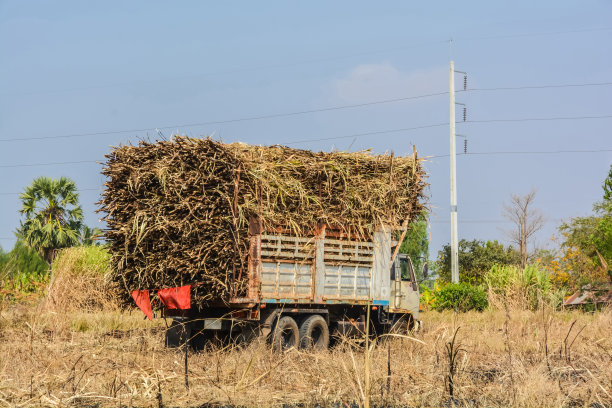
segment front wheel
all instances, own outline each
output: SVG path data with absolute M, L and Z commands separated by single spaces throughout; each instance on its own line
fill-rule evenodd
M 302 322 L 299 332 L 300 342 L 300 347 L 306 349 L 321 350 L 328 349 L 330 337 L 329 334 L 329 328 L 325 319 L 320 315 L 311 315 Z
M 278 351 L 285 351 L 297 347 L 299 336 L 299 329 L 295 320 L 289 316 L 282 316 L 277 322 L 274 330 L 272 334 L 272 344 L 274 349 Z
M 404 335 L 410 335 L 417 331 L 419 327 L 415 322 L 413 316 L 409 314 L 406 314 L 397 319 L 388 332 L 395 334 Z

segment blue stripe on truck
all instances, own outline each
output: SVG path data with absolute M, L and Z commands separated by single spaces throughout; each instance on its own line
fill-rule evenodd
M 262 299 L 261 302 L 268 303 L 298 303 L 298 300 L 296 299 Z
M 312 301 L 305 299 L 274 299 L 266 298 L 261 300 L 262 303 L 313 303 Z M 352 301 L 346 300 L 326 300 L 325 303 L 328 304 L 358 304 L 364 305 L 368 302 L 364 300 L 357 300 Z M 372 300 L 372 305 L 377 305 L 386 306 L 390 303 L 386 300 Z

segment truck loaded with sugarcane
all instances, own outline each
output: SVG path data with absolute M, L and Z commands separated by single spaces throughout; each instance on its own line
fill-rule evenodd
M 394 330 L 409 330 L 418 323 L 419 301 L 418 284 L 410 258 L 398 251 L 411 221 L 423 211 L 424 172 L 415 150 L 410 156 L 376 155 L 369 152 L 315 152 L 279 146 L 267 147 L 175 136 L 171 141 L 141 142 L 136 146 L 120 146 L 108 154 L 103 173 L 107 178 L 101 204 L 107 224 L 106 237 L 110 247 L 113 282 L 124 295 L 126 302 L 135 302 L 151 320 L 154 315 L 174 318 L 174 324 L 167 333 L 167 343 L 172 346 L 188 339 L 195 345 L 209 338 L 247 339 L 263 335 L 278 349 L 297 347 L 326 348 L 333 336 L 352 335 L 366 331 L 381 334 Z

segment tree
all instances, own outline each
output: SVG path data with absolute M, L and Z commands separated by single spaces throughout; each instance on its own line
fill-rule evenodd
M 561 224 L 559 230 L 564 239 L 561 245 L 563 255 L 560 260 L 561 265 L 564 271 L 569 277 L 569 283 L 572 288 L 576 288 L 588 283 L 597 283 L 607 280 L 612 280 L 612 166 L 602 186 L 603 190 L 603 201 L 595 203 L 593 207 L 593 215 L 585 217 L 577 217 Z
M 530 208 L 535 198 L 536 192 L 534 189 L 524 196 L 515 195 L 511 195 L 510 205 L 504 205 L 503 215 L 515 225 L 516 229 L 509 232 L 509 235 L 512 242 L 518 245 L 521 258 L 521 268 L 526 268 L 528 257 L 528 243 L 532 236 L 544 226 L 545 220 L 543 215 L 537 210 Z
M 607 177 L 604 181 L 603 187 L 604 193 L 604 201 L 612 201 L 612 166 L 611 164 L 610 169 Z
M 102 236 L 102 232 L 98 227 L 91 228 L 87 225 L 83 225 L 81 230 L 80 241 L 82 245 L 88 246 L 95 245 L 99 245 L 97 241 Z
M 409 224 L 409 227 L 405 237 L 400 247 L 400 252 L 409 255 L 413 263 L 414 268 L 418 278 L 422 280 L 422 268 L 425 262 L 427 262 L 429 254 L 429 241 L 427 231 L 427 214 L 419 214 L 417 218 Z
M 20 196 L 22 203 L 21 214 L 25 216 L 25 221 L 20 222 L 16 235 L 43 258 L 47 264 L 51 265 L 56 251 L 61 248 L 73 246 L 79 243 L 82 217 L 82 210 L 78 202 L 78 196 L 75 183 L 67 178 L 53 179 L 46 177 L 39 177 L 33 181 Z
M 475 284 L 479 284 L 483 282 L 484 275 L 496 264 L 502 265 L 517 264 L 520 262 L 520 255 L 515 251 L 513 247 L 506 247 L 497 241 L 488 241 L 474 240 L 470 241 L 463 239 L 458 243 L 460 281 Z M 448 243 L 438 253 L 438 257 L 435 263 L 435 268 L 441 279 L 448 282 L 451 282 L 451 272 L 450 255 L 451 249 Z
M 0 247 L 0 277 L 4 277 L 21 273 L 34 276 L 41 276 L 46 273 L 49 267 L 47 263 L 41 258 L 37 252 L 30 248 L 21 241 L 18 240 L 15 244 L 13 249 L 9 252 L 4 253 Z
M 559 230 L 564 240 L 561 245 L 563 251 L 562 264 L 571 280 L 571 286 L 575 288 L 588 283 L 598 283 L 607 279 L 612 280 L 612 274 L 610 268 L 612 261 L 612 199 L 594 204 L 593 210 L 595 214 L 591 216 L 574 218 L 567 222 L 562 223 Z

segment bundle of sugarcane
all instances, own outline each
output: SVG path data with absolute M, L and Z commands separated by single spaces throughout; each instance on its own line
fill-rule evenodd
M 283 229 L 294 234 L 311 233 L 316 226 L 324 224 L 355 235 L 369 235 L 379 224 L 398 228 L 422 210 L 423 189 L 426 185 L 420 159 L 414 154 L 408 157 L 398 157 L 391 154 L 374 155 L 367 151 L 319 153 L 280 146 L 252 146 L 241 143 L 225 144 L 209 139 L 197 139 L 177 136 L 170 141 L 140 142 L 138 146 L 122 146 L 114 149 L 107 157 L 103 172 L 108 179 L 100 204 L 108 227 L 106 233 L 112 255 L 113 279 L 128 291 L 195 284 L 193 298 L 200 301 L 223 299 L 244 293 L 246 273 L 236 273 L 236 269 L 243 271 L 247 262 L 249 220 L 256 219 L 267 229 Z

